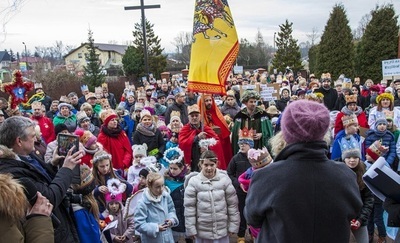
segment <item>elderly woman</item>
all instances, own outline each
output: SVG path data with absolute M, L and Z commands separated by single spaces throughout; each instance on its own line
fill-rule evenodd
M 147 144 L 147 154 L 150 156 L 154 156 L 158 159 L 162 158 L 165 150 L 165 145 L 162 133 L 156 126 L 149 111 L 145 109 L 141 111 L 140 118 L 140 122 L 137 126 L 136 130 L 133 135 L 133 144 L 143 144 L 143 143 Z
M 398 128 L 400 125 L 400 110 L 396 109 L 394 109 L 394 96 L 391 94 L 387 93 L 383 93 L 379 95 L 378 95 L 376 99 L 377 102 L 377 106 L 372 108 L 370 111 L 368 120 L 368 124 L 371 129 L 375 129 L 376 121 L 380 118 L 385 118 L 385 120 L 389 113 L 394 112 L 393 115 L 393 124 L 397 126 Z
M 334 130 L 334 136 L 344 129 L 342 118 L 345 116 L 349 116 L 353 114 L 355 114 L 357 117 L 358 122 L 359 126 L 368 129 L 369 127 L 365 113 L 361 107 L 357 106 L 357 102 L 358 98 L 357 94 L 352 94 L 354 95 L 345 95 L 345 98 L 346 104 L 341 110 L 338 114 L 336 118 Z
M 119 124 L 117 114 L 112 110 L 104 110 L 100 115 L 103 122 L 100 131 L 98 138 L 98 142 L 103 145 L 105 151 L 112 155 L 112 164 L 114 168 L 122 171 L 130 167 L 132 163 L 132 149 L 128 138 L 125 132 Z
M 73 106 L 67 103 L 60 103 L 58 106 L 58 110 L 59 112 L 55 118 L 54 116 L 53 122 L 54 126 L 58 125 L 59 124 L 65 124 L 67 127 L 69 132 L 74 132 L 77 126 L 77 120 L 76 115 L 72 113 Z

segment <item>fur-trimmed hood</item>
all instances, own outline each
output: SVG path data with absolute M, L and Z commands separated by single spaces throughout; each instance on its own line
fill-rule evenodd
M 11 174 L 0 174 L 0 213 L 1 217 L 5 217 L 12 222 L 17 222 L 24 217 L 28 206 L 28 202 L 25 195 L 23 185 L 19 184 L 18 180 L 12 178 Z
M 3 145 L 0 145 L 0 159 L 18 159 L 18 157 L 12 150 L 7 147 Z

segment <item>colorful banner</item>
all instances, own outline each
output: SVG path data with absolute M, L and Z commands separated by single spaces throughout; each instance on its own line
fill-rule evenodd
M 188 89 L 197 92 L 216 94 L 226 94 L 225 84 L 228 76 L 236 59 L 239 49 L 238 38 L 227 0 L 196 0 L 195 5 L 193 29 L 193 41 L 191 49 L 191 56 L 188 81 Z

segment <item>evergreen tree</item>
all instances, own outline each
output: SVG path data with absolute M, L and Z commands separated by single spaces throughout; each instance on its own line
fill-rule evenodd
M 339 77 L 340 74 L 345 74 L 346 77 L 352 77 L 354 73 L 354 65 L 353 56 L 354 50 L 352 34 L 343 4 L 336 4 L 331 13 L 323 34 L 321 37 L 321 42 L 319 43 L 318 54 L 317 73 L 319 74 L 329 72 L 334 80 Z
M 371 13 L 372 17 L 370 22 L 367 24 L 364 35 L 362 37 L 360 42 L 357 47 L 357 74 L 364 80 L 369 78 L 376 82 L 380 81 L 382 78 L 382 61 L 385 60 L 397 58 L 398 46 L 398 37 L 399 27 L 397 24 L 397 20 L 398 16 L 395 15 L 394 5 L 390 4 L 388 5 L 384 5 L 380 7 L 377 6 Z
M 123 68 L 125 75 L 126 76 L 133 79 L 137 78 L 142 72 L 143 74 L 144 61 L 143 57 L 137 48 L 133 46 L 129 46 L 125 52 L 125 53 L 122 59 Z
M 278 37 L 276 41 L 277 50 L 274 58 L 272 61 L 273 68 L 275 68 L 279 71 L 284 71 L 288 66 L 295 72 L 302 69 L 301 59 L 301 55 L 299 47 L 296 40 L 293 38 L 292 33 L 293 32 L 292 27 L 293 23 L 289 23 L 287 19 L 285 23 L 279 26 L 280 30 L 278 33 Z
M 96 49 L 93 37 L 93 33 L 89 28 L 88 37 L 88 42 L 86 47 L 88 51 L 88 52 L 85 56 L 87 64 L 84 68 L 84 74 L 83 79 L 84 83 L 88 85 L 89 87 L 93 89 L 95 87 L 102 86 L 100 85 L 104 82 L 105 76 L 105 75 L 102 70 L 102 66 L 99 59 L 99 54 L 96 53 Z
M 315 73 L 318 61 L 317 54 L 318 56 L 318 49 L 319 45 L 315 45 L 311 47 L 308 52 L 309 62 L 309 69 L 311 73 Z
M 148 56 L 148 60 L 149 72 L 153 73 L 154 77 L 158 78 L 165 69 L 167 65 L 167 56 L 163 55 L 162 53 L 164 49 L 161 48 L 160 41 L 159 37 L 155 35 L 153 28 L 155 24 L 152 24 L 146 19 L 145 23 L 146 27 L 146 40 Z M 142 31 L 142 23 L 135 23 L 133 34 L 134 38 L 133 45 L 138 51 L 142 60 L 144 60 L 143 32 Z M 144 61 L 140 73 L 137 73 L 137 76 L 146 76 L 145 70 Z

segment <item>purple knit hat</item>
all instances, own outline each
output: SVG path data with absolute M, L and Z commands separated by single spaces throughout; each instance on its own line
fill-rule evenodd
M 322 104 L 313 101 L 303 100 L 299 100 L 289 104 L 285 109 L 282 116 L 281 128 L 285 141 L 289 144 L 300 142 L 322 141 L 324 136 L 328 130 L 330 122 L 329 110 Z

